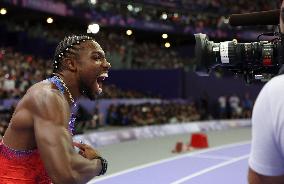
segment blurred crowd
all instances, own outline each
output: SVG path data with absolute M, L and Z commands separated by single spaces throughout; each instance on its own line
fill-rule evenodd
M 11 98 L 17 98 L 21 97 L 30 86 L 35 83 L 44 79 L 48 75 L 52 74 L 51 66 L 51 62 L 47 62 L 47 61 L 40 58 L 36 58 L 30 55 L 24 55 L 20 53 L 16 52 L 9 48 L 0 48 L 0 99 Z
M 3 136 L 5 131 L 6 131 L 7 128 L 10 120 L 14 111 L 15 107 L 16 106 L 13 106 L 9 109 L 7 109 L 0 105 L 0 140 L 2 135 Z
M 181 0 L 177 1 L 164 0 L 156 1 L 149 0 L 144 2 L 140 1 L 130 3 L 127 1 L 120 1 L 106 0 L 108 1 L 97 0 L 96 4 L 90 10 L 103 13 L 101 14 L 109 14 L 113 15 L 118 14 L 122 17 L 132 17 L 136 19 L 142 19 L 148 21 L 157 21 L 167 23 L 173 23 L 194 28 L 196 32 L 201 32 L 206 28 L 214 29 L 216 27 L 221 30 L 228 27 L 223 23 L 226 19 L 225 15 L 232 13 L 238 13 L 273 9 L 277 7 L 278 1 L 261 0 L 256 3 L 255 1 L 234 1 L 217 0 L 211 1 L 207 0 L 189 1 L 185 1 Z M 190 68 L 194 68 L 194 61 L 188 57 L 181 56 L 179 52 L 172 48 L 166 48 L 162 44 L 149 41 L 137 41 L 134 35 L 128 36 L 124 34 L 112 32 L 100 31 L 95 37 L 105 50 L 109 59 L 112 63 L 113 69 L 119 69 L 123 68 L 130 69 L 145 69 Z M 31 39 L 40 38 L 52 43 L 57 43 L 67 35 L 74 33 L 82 34 L 87 31 L 80 26 L 68 25 L 59 27 L 34 22 L 26 20 L 22 22 L 14 22 L 14 20 L 4 19 L 0 21 L 1 28 L 6 27 L 10 32 L 27 33 Z M 89 0 L 74 0 L 72 1 L 64 1 L 74 6 L 87 3 L 90 7 Z M 217 35 L 222 35 L 222 32 L 215 31 Z M 175 7 L 169 7 L 169 4 L 173 4 Z
M 261 0 L 256 2 L 254 1 L 230 1 L 220 0 L 208 1 L 210 0 L 186 1 L 181 0 L 177 1 L 164 0 L 158 1 L 149 0 L 147 1 L 137 1 L 130 3 L 127 1 L 120 1 L 106 0 L 108 1 L 97 0 L 95 5 L 92 6 L 91 11 L 100 12 L 109 16 L 118 14 L 121 17 L 132 17 L 135 19 L 142 19 L 148 21 L 157 21 L 167 23 L 173 23 L 191 27 L 197 32 L 201 32 L 206 28 L 214 29 L 215 28 L 222 29 L 227 27 L 224 24 L 225 16 L 234 13 L 248 12 L 273 9 L 277 8 L 278 1 Z M 139 43 L 136 41 L 133 35 L 129 37 L 124 34 L 108 33 L 100 31 L 96 37 L 101 44 L 103 44 L 106 51 L 117 68 L 167 68 L 180 68 L 188 65 L 189 59 L 185 58 L 179 56 L 178 52 L 173 49 L 167 49 L 162 45 L 147 42 Z M 59 30 L 58 26 L 45 25 L 41 23 L 29 22 L 28 20 L 16 23 L 11 20 L 5 19 L 0 22 L 1 26 L 5 25 L 10 31 L 24 32 L 28 32 L 31 38 L 45 38 L 52 42 L 57 42 L 67 35 L 73 33 L 84 33 L 87 31 L 80 26 L 76 27 L 75 25 L 62 26 Z M 74 0 L 72 1 L 65 1 L 74 6 L 87 3 L 90 8 L 90 0 Z M 170 3 L 175 6 L 169 7 Z
M 110 85 L 103 85 L 103 92 L 101 96 L 98 98 L 105 99 L 124 99 L 143 98 L 158 98 L 158 95 L 154 95 L 149 93 L 144 93 L 134 90 L 129 89 L 127 90 L 123 90 L 112 84 L 108 84 Z
M 245 93 L 243 98 L 241 98 L 235 94 L 228 96 L 225 95 L 218 98 L 218 103 L 217 101 L 218 107 L 218 117 L 221 119 L 225 119 L 230 118 L 234 119 L 243 118 L 251 118 L 254 101 L 253 98 L 252 100 L 249 93 Z
M 112 65 L 112 68 L 117 69 L 122 69 L 120 68 L 129 69 L 173 69 L 187 67 L 189 66 L 192 59 L 185 57 L 181 57 L 177 51 L 170 48 L 166 48 L 162 45 L 152 42 L 140 42 L 136 41 L 134 36 L 130 37 L 122 34 L 110 33 L 101 32 L 97 35 L 96 39 L 100 43 L 107 53 L 108 58 Z
M 100 31 L 97 35 L 91 35 L 95 37 L 95 38 L 105 51 L 108 59 L 111 63 L 113 69 L 169 69 L 167 68 L 173 69 L 187 67 L 193 67 L 193 63 L 192 59 L 188 57 L 180 56 L 179 52 L 173 48 L 165 48 L 164 43 L 162 44 L 151 41 L 138 41 L 134 35 L 128 36 L 124 33 L 123 34 L 114 32 L 106 31 Z M 24 22 L 18 23 L 8 20 L 1 20 L 0 24 L 10 32 L 19 33 L 20 37 L 24 32 L 32 40 L 36 39 L 40 39 L 44 40 L 48 43 L 56 44 L 66 36 L 74 34 L 86 34 L 86 30 L 66 27 L 61 29 L 59 28 L 55 28 L 39 23 L 35 24 L 28 21 Z M 192 52 L 192 56 L 194 51 L 189 51 Z
M 45 79 L 52 74 L 52 65 L 51 61 L 49 61 L 34 57 L 30 55 L 24 55 L 20 53 L 16 52 L 9 48 L 0 48 L 0 99 L 9 99 L 13 98 L 17 99 L 23 96 L 28 88 L 35 83 L 41 81 Z M 104 92 L 101 98 L 153 98 L 154 96 L 150 94 L 146 94 L 133 90 L 123 90 L 119 88 L 114 85 L 103 85 L 103 90 Z
M 106 122 L 111 125 L 115 125 L 126 126 L 131 125 L 138 126 L 158 124 L 185 122 L 200 120 L 200 113 L 198 112 L 194 103 L 186 103 L 168 102 L 158 104 L 147 103 L 136 105 L 130 105 L 124 104 L 116 105 L 112 105 L 109 107 L 106 119 Z
M 195 15 L 201 13 L 205 15 L 205 20 L 209 18 L 206 16 L 215 15 L 221 15 L 235 13 L 240 13 L 258 11 L 268 10 L 275 9 L 279 6 L 279 1 L 262 0 L 256 1 L 248 1 L 242 0 L 238 1 L 216 0 L 157 0 L 146 0 L 144 1 L 140 0 L 133 2 L 126 1 L 104 0 L 91 1 L 89 0 L 73 0 L 69 1 L 63 0 L 58 0 L 56 1 L 64 2 L 69 5 L 75 7 L 79 7 L 88 9 L 94 9 L 97 11 L 105 12 L 109 12 L 113 14 L 119 14 L 125 16 L 143 19 L 149 21 L 151 20 L 158 21 L 162 19 L 162 14 L 167 12 L 168 18 L 165 20 L 173 23 L 190 24 L 192 20 L 202 18 Z
M 80 104 L 77 111 L 77 116 L 76 123 L 77 121 L 76 132 L 79 133 L 83 133 L 89 130 L 109 126 L 135 126 L 158 125 L 169 123 L 178 123 L 219 119 L 234 119 L 251 118 L 254 100 L 250 98 L 249 93 L 246 93 L 242 98 L 234 94 L 230 95 L 220 96 L 218 99 L 212 100 L 202 97 L 194 101 L 176 100 L 164 100 L 160 103 L 153 103 L 150 101 L 146 103 L 138 104 L 110 104 L 105 115 L 102 113 L 97 106 L 93 109 L 91 113 Z M 0 134 L 2 136 L 7 127 L 15 106 L 10 109 L 5 109 L 0 106 Z
M 279 1 L 262 0 L 256 1 L 248 1 L 242 0 L 238 1 L 216 0 L 161 0 L 156 1 L 152 0 L 130 2 L 128 1 L 102 0 L 98 0 L 92 4 L 90 0 L 74 0 L 70 1 L 64 1 L 72 7 L 84 8 L 86 10 L 94 11 L 103 15 L 108 14 L 108 16 L 114 16 L 122 18 L 131 18 L 140 20 L 167 23 L 183 26 L 192 26 L 201 29 L 205 27 L 216 28 L 222 28 L 224 22 L 224 18 L 234 13 L 245 13 L 257 11 L 261 11 L 275 9 L 279 6 Z
M 228 17 L 228 15 L 235 13 L 239 13 L 259 11 L 275 9 L 279 6 L 279 2 L 277 1 L 262 0 L 258 1 L 247 1 L 243 0 L 239 1 L 215 0 L 204 0 L 192 1 L 194 0 L 186 1 L 174 1 L 176 3 L 171 3 L 172 1 L 161 1 L 157 2 L 153 1 L 136 2 L 132 4 L 126 1 L 119 2 L 110 0 L 111 1 L 99 1 L 94 7 L 95 10 L 99 12 L 116 14 L 125 17 L 129 17 L 137 19 L 141 19 L 147 21 L 153 21 L 157 22 L 170 23 L 183 26 L 189 26 L 202 28 L 207 27 L 213 28 L 220 27 L 220 21 L 223 21 L 224 16 Z
M 162 103 L 147 103 L 135 105 L 129 105 L 125 104 L 113 105 L 109 106 L 106 118 L 106 123 L 109 125 L 127 126 L 130 125 L 136 126 L 145 125 L 162 124 L 167 123 L 190 122 L 195 121 L 217 119 L 232 119 L 251 118 L 251 115 L 254 101 L 250 97 L 247 92 L 242 99 L 238 95 L 224 96 L 220 96 L 215 102 L 211 102 L 207 99 L 202 98 L 198 99 L 194 102 L 180 102 L 170 101 Z

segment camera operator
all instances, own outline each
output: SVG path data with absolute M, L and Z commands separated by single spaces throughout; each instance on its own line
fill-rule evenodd
M 257 98 L 256 102 L 254 106 L 252 117 L 252 143 L 251 152 L 249 160 L 249 167 L 248 179 L 250 184 L 284 184 L 284 75 L 280 75 L 270 80 L 263 88 Z M 284 16 L 283 12 L 284 10 L 284 1 L 282 1 L 280 17 L 280 28 L 282 35 L 284 32 L 284 25 L 283 20 Z

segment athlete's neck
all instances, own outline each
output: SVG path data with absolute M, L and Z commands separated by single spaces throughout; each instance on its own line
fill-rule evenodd
M 56 73 L 54 74 L 59 77 L 63 80 L 66 85 L 66 86 L 71 94 L 74 100 L 77 101 L 80 96 L 81 96 L 79 88 L 79 84 L 77 82 L 76 78 L 72 75 L 67 72 L 63 72 L 65 71 Z M 66 89 L 64 94 L 68 100 L 68 103 L 71 104 L 72 104 L 72 103 L 67 90 Z

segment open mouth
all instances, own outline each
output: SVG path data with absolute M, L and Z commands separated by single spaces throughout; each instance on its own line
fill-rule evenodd
M 106 77 L 107 78 L 108 77 L 108 73 L 103 73 L 98 76 L 96 82 L 97 80 L 97 87 L 100 94 L 102 91 L 102 84 Z

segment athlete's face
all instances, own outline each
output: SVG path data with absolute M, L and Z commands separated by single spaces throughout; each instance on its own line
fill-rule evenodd
M 78 60 L 79 60 L 78 70 L 79 78 L 80 90 L 82 95 L 87 97 L 92 100 L 96 98 L 96 96 L 100 94 L 102 91 L 102 82 L 107 76 L 108 78 L 108 71 L 111 66 L 109 62 L 107 62 L 104 51 L 103 51 L 101 47 L 97 42 L 93 41 L 87 41 L 81 44 L 81 48 L 79 52 L 79 56 Z

